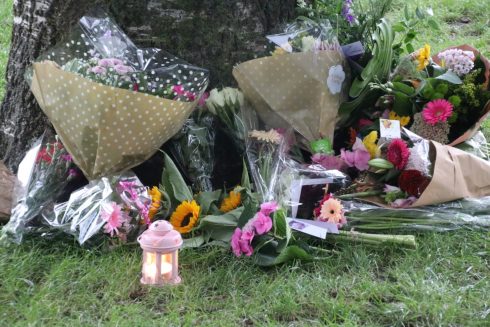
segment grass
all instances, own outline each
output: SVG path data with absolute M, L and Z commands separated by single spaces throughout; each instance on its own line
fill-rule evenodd
M 301 325 L 389 326 L 487 326 L 490 318 L 490 232 L 463 230 L 444 234 L 428 233 L 416 236 L 420 247 L 413 251 L 384 247 L 374 249 L 361 244 L 341 248 L 339 253 L 324 262 L 288 265 L 266 270 L 252 266 L 247 259 L 236 260 L 226 249 L 214 248 L 182 251 L 180 261 L 183 284 L 167 288 L 147 288 L 139 284 L 140 259 L 141 253 L 137 247 L 124 247 L 109 251 L 83 249 L 71 242 L 32 239 L 17 247 L 0 248 L 0 326 L 28 326 L 47 325 L 52 326 L 113 325 L 126 326 L 201 325 L 208 326 Z M 428 40 L 436 52 L 451 44 L 470 43 L 489 55 L 490 35 L 488 17 L 490 5 L 483 1 L 429 0 L 441 25 L 442 32 L 427 31 L 425 40 L 419 40 L 420 45 Z M 0 3 L 0 24 L 3 31 L 0 35 L 0 74 L 5 70 L 12 18 L 10 9 L 12 1 Z M 470 18 L 470 23 L 461 23 L 462 16 Z M 400 1 L 395 4 L 398 9 L 404 7 Z M 4 85 L 0 84 L 0 98 Z M 401 13 L 394 11 L 392 18 Z

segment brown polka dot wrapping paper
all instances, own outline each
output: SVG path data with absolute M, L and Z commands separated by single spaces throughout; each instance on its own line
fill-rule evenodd
M 66 148 L 87 178 L 92 179 L 119 173 L 140 164 L 152 156 L 161 145 L 177 133 L 198 102 L 187 102 L 170 100 L 147 94 L 100 84 L 73 73 L 62 70 L 57 64 L 51 61 L 33 63 L 33 74 L 31 89 L 43 111 L 47 115 Z
M 333 50 L 323 50 L 283 54 L 251 60 L 237 65 L 233 70 L 233 74 L 246 98 L 252 105 L 266 125 L 273 128 L 293 127 L 296 131 L 309 141 L 324 137 L 333 138 L 337 114 L 340 103 L 345 99 L 349 76 L 347 66 L 341 51 Z

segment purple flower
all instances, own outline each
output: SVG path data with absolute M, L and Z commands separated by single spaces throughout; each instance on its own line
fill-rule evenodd
M 328 170 L 342 170 L 345 166 L 345 162 L 340 157 L 332 155 L 320 154 L 321 153 L 317 154 L 314 154 L 311 159 L 313 163 L 319 164 L 323 167 Z
M 261 205 L 260 213 L 265 214 L 263 215 L 269 216 L 269 215 L 277 210 L 279 206 L 278 206 L 277 202 L 273 201 L 269 201 L 271 202 L 266 202 L 262 204 Z
M 69 169 L 68 176 L 69 178 L 73 178 L 78 176 L 79 174 L 77 170 L 72 168 L 73 169 Z
M 106 58 L 99 60 L 99 63 L 98 61 L 99 66 L 106 67 L 113 67 L 114 65 L 113 60 L 109 58 Z
M 107 71 L 105 67 L 101 66 L 96 66 L 92 68 L 91 67 L 91 72 L 96 73 L 94 74 L 105 75 Z
M 72 158 L 70 154 L 63 154 L 62 156 L 61 154 L 61 159 L 65 161 L 70 162 L 72 161 Z
M 251 224 L 255 230 L 258 235 L 262 235 L 265 234 L 271 230 L 272 226 L 272 222 L 271 218 L 267 215 L 263 214 L 262 212 L 258 212 L 251 222 Z
M 417 200 L 418 199 L 414 196 L 411 196 L 405 199 L 398 199 L 392 202 L 391 205 L 392 207 L 397 208 L 405 208 L 410 206 L 416 202 Z
M 114 66 L 114 70 L 117 71 L 115 72 L 121 75 L 124 75 L 128 73 L 133 71 L 133 69 L 131 67 L 123 65 L 124 64 L 118 64 Z
M 354 12 L 352 8 L 353 2 L 353 0 L 345 0 L 343 4 L 341 13 L 342 15 L 350 25 L 353 25 L 356 21 L 356 17 L 354 16 Z
M 341 157 L 347 166 L 356 168 L 360 171 L 363 171 L 368 169 L 369 167 L 368 162 L 371 158 L 370 154 L 367 150 L 357 149 L 353 151 L 348 151 L 344 149 L 341 149 Z

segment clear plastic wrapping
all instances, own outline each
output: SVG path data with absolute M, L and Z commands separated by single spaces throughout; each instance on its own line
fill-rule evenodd
M 53 206 L 56 200 L 63 192 L 70 179 L 76 172 L 75 168 L 72 162 L 71 157 L 58 139 L 47 130 L 45 133 L 26 154 L 19 166 L 17 177 L 18 181 L 13 196 L 14 202 L 9 223 L 2 228 L 1 236 L 2 242 L 8 241 L 18 243 L 22 241 L 24 235 L 37 224 L 42 210 Z
M 214 120 L 212 115 L 200 108 L 185 122 L 183 127 L 172 139 L 169 144 L 172 155 L 175 159 L 176 163 L 180 166 L 182 171 L 191 183 L 194 193 L 212 191 L 213 187 L 211 180 L 214 166 L 214 154 L 215 132 L 213 125 Z
M 323 137 L 332 139 L 338 110 L 340 103 L 344 100 L 349 77 L 348 68 L 341 49 L 329 23 L 317 24 L 311 21 L 299 20 L 286 28 L 285 33 L 267 37 L 278 46 L 272 55 L 241 63 L 234 68 L 233 74 L 246 98 L 253 106 L 263 121 L 271 128 L 292 128 L 306 140 L 311 141 Z
M 113 21 L 104 14 L 98 14 L 82 17 L 70 37 L 47 51 L 36 60 L 29 76 L 32 90 L 39 104 L 50 120 L 75 162 L 89 179 L 120 173 L 144 161 L 153 155 L 162 144 L 178 132 L 200 99 L 208 84 L 208 71 L 190 64 L 160 49 L 138 49 L 134 44 Z
M 68 201 L 56 205 L 50 210 L 44 210 L 42 224 L 49 227 L 53 232 L 61 232 L 75 236 L 79 244 L 83 244 L 93 237 L 105 233 L 118 238 L 122 241 L 135 240 L 139 234 L 149 221 L 148 213 L 151 202 L 151 198 L 148 194 L 147 188 L 143 186 L 136 176 L 130 172 L 120 176 L 106 177 L 91 182 L 86 186 L 72 193 Z
M 397 209 L 383 208 L 367 203 L 359 201 L 343 201 L 343 203 L 349 227 L 359 231 L 366 231 L 373 232 L 399 230 L 442 231 L 447 231 L 462 228 L 476 229 L 481 228 L 490 228 L 490 197 L 484 197 L 480 198 L 470 198 L 433 205 L 414 208 Z

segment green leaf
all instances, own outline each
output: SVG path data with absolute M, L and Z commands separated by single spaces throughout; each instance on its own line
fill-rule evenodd
M 217 191 L 207 192 L 202 192 L 198 194 L 194 198 L 201 208 L 201 214 L 202 216 L 210 214 L 210 210 L 211 206 L 213 203 L 217 203 L 221 196 L 222 191 L 220 190 L 215 190 Z
M 184 239 L 183 242 L 182 248 L 196 248 L 202 246 L 205 242 L 204 236 L 202 235 L 201 235 L 188 239 Z
M 411 17 L 410 16 L 409 12 L 408 5 L 405 5 L 404 10 L 404 17 L 406 21 L 409 21 Z
M 400 116 L 410 116 L 412 112 L 413 105 L 409 96 L 401 92 L 397 91 L 395 93 L 394 91 L 395 98 L 394 96 L 393 111 L 394 111 Z
M 413 87 L 406 84 L 402 82 L 392 82 L 394 90 L 399 91 L 409 96 L 411 96 L 415 94 L 415 90 Z
M 247 166 L 247 164 L 244 158 L 243 159 L 243 167 L 241 181 L 241 186 L 249 190 L 251 189 L 251 186 L 249 174 Z
M 286 246 L 289 242 L 291 237 L 291 229 L 287 223 L 286 218 L 286 213 L 284 209 L 280 209 L 276 211 L 275 211 L 273 215 L 274 230 L 274 234 L 278 236 L 286 239 Z
M 419 9 L 421 8 L 417 7 L 415 12 L 417 17 L 422 20 L 423 19 L 425 19 L 425 15 L 423 11 Z
M 164 159 L 165 167 L 162 174 L 162 185 L 164 186 L 165 190 L 173 202 L 191 201 L 193 198 L 192 194 L 190 190 L 179 171 L 172 160 L 170 158 L 164 151 Z M 172 206 L 176 206 L 179 204 L 172 203 Z
M 209 215 L 204 217 L 200 219 L 200 224 L 197 229 L 202 231 L 205 235 L 205 239 L 208 241 L 212 239 L 221 241 L 229 243 L 232 235 L 237 226 L 238 220 L 243 210 L 243 207 L 240 207 L 222 215 Z
M 401 32 L 405 31 L 405 27 L 402 24 L 398 23 L 392 26 L 393 31 L 397 32 Z
M 407 53 L 409 53 L 409 54 L 414 52 L 415 50 L 412 44 L 411 43 L 407 43 L 405 48 L 406 48 Z
M 285 248 L 278 254 L 276 255 L 268 253 L 258 252 L 254 255 L 254 260 L 255 264 L 265 267 L 273 266 L 295 260 L 301 260 L 308 261 L 313 259 L 313 257 L 303 249 L 301 247 L 294 245 Z
M 431 18 L 427 22 L 430 27 L 435 30 L 439 31 L 440 29 L 440 28 L 439 24 L 435 20 Z
M 462 80 L 460 79 L 458 75 L 451 71 L 448 71 L 443 74 L 436 77 L 436 79 L 441 80 L 443 80 L 453 84 L 462 84 Z
M 252 203 L 251 204 L 250 202 L 245 205 L 243 210 L 239 218 L 237 227 L 242 228 L 248 221 L 254 217 L 258 210 L 258 207 Z

